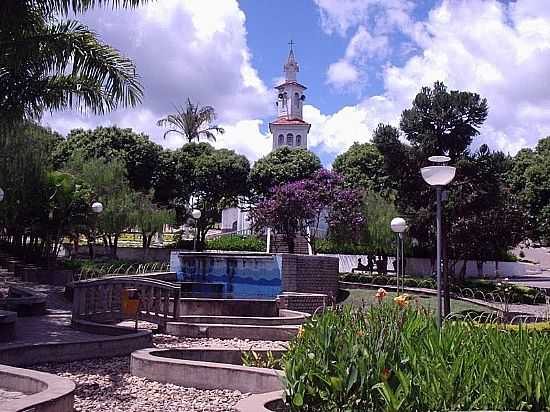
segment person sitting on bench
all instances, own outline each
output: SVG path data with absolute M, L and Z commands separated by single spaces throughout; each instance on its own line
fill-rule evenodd
M 357 268 L 352 268 L 352 273 L 354 273 L 356 271 L 368 271 L 369 269 L 369 267 L 368 266 L 363 264 L 361 258 L 358 258 Z

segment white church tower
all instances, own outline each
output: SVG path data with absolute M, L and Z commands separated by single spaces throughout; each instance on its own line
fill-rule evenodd
M 278 92 L 277 107 L 277 119 L 269 124 L 269 129 L 272 135 L 273 141 L 273 149 L 283 146 L 307 148 L 307 136 L 310 129 L 311 125 L 303 120 L 303 106 L 305 99 L 304 92 L 307 88 L 296 81 L 296 75 L 299 70 L 299 66 L 295 58 L 293 48 L 293 43 L 291 40 L 289 55 L 286 64 L 284 65 L 285 81 L 276 87 Z

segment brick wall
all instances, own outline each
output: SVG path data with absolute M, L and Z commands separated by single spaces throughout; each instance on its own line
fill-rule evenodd
M 338 290 L 339 263 L 338 258 L 322 256 L 315 256 L 291 254 L 282 254 L 282 286 L 283 292 L 315 293 L 328 295 L 331 299 L 335 297 Z
M 285 309 L 308 313 L 312 314 L 320 308 L 324 308 L 331 304 L 331 300 L 327 295 L 321 294 L 295 293 L 284 293 L 277 297 L 279 309 Z

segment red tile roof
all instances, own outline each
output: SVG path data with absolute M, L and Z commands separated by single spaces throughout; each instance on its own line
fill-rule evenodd
M 269 123 L 271 124 L 275 124 L 294 125 L 308 125 L 310 124 L 304 121 L 305 120 L 297 119 L 289 119 L 285 117 L 279 117 L 278 119 L 272 122 Z
M 307 87 L 301 84 L 296 81 L 288 81 L 288 80 L 283 83 L 277 86 L 274 87 L 277 89 L 279 89 L 285 86 L 285 85 L 292 84 L 299 86 L 305 90 Z

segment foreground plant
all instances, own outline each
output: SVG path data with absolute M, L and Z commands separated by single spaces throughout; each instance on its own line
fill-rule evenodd
M 448 411 L 483 410 L 550 411 L 550 357 L 547 350 L 550 340 L 550 334 L 518 326 L 516 331 L 488 327 L 483 328 L 469 322 L 447 322 L 440 331 L 431 316 L 418 306 L 386 301 L 363 310 L 347 308 L 327 312 L 314 318 L 304 326 L 302 335 L 292 342 L 284 360 L 284 368 L 286 375 L 286 399 L 292 411 L 389 411 Z

